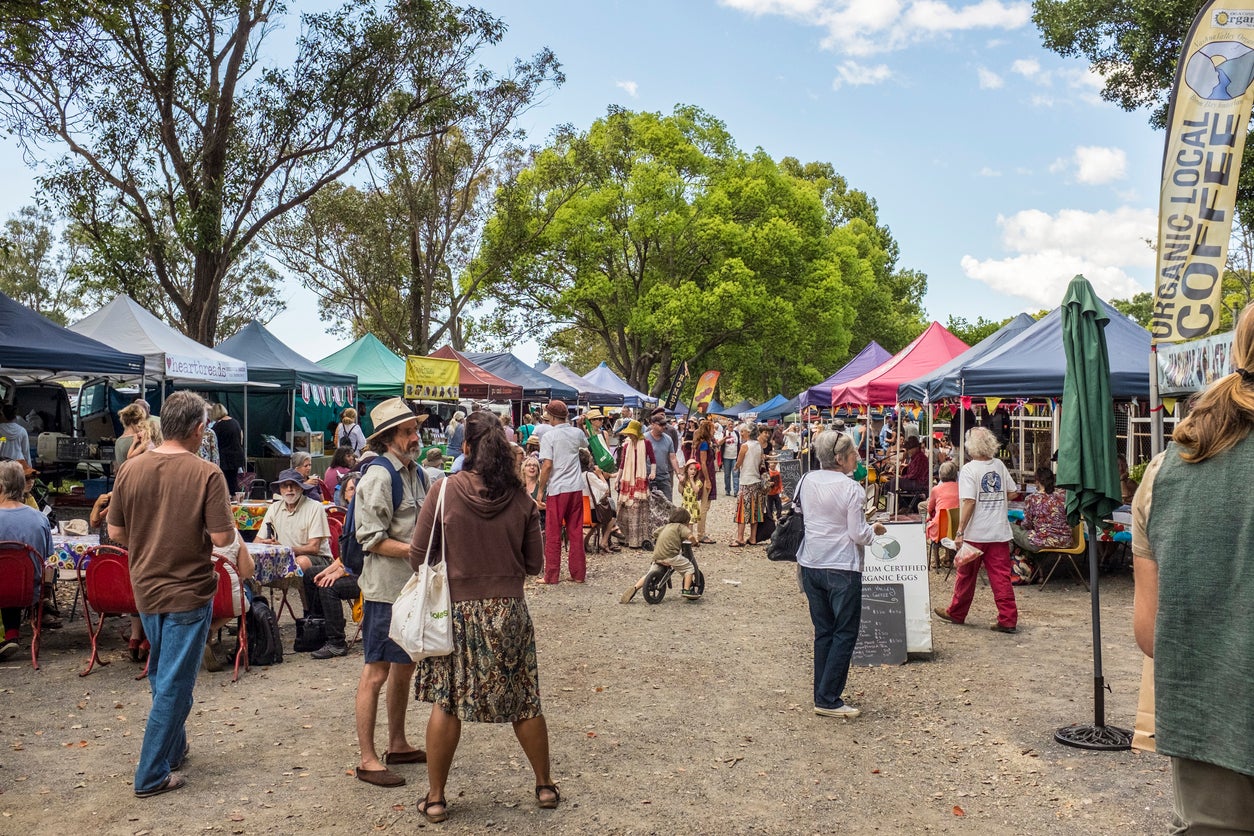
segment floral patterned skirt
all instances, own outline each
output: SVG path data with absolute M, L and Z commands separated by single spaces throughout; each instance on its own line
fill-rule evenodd
M 741 484 L 739 492 L 735 520 L 737 524 L 752 524 L 761 523 L 765 518 L 765 511 L 767 494 L 761 483 L 748 484 Z
M 452 603 L 452 620 L 454 651 L 448 656 L 427 658 L 417 664 L 415 692 L 417 700 L 432 703 L 464 721 L 502 723 L 529 719 L 542 715 L 533 625 L 524 598 L 492 598 Z

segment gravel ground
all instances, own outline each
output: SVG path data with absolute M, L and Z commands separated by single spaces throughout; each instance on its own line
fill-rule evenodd
M 536 626 L 542 691 L 562 804 L 555 812 L 535 808 L 530 770 L 508 727 L 465 724 L 448 789 L 450 819 L 430 826 L 415 809 L 426 783 L 422 765 L 397 767 L 410 783 L 392 791 L 370 787 L 351 777 L 357 758 L 352 709 L 361 653 L 323 662 L 292 655 L 280 666 L 253 669 L 232 684 L 229 673 L 201 673 L 189 727 L 192 751 L 184 790 L 143 801 L 133 798 L 131 780 L 150 698 L 119 637 L 124 622 L 113 618 L 102 635 L 107 665 L 79 679 L 89 646 L 81 618 L 46 634 L 38 673 L 19 655 L 0 666 L 2 748 L 0 756 L 0 834 L 71 830 L 77 822 L 100 834 L 267 833 L 357 833 L 425 828 L 457 833 L 512 832 L 601 833 L 831 833 L 1094 834 L 1163 832 L 1171 809 L 1167 759 L 1137 752 L 1097 753 L 1060 746 L 1051 737 L 1056 727 L 1093 720 L 1089 599 L 1080 585 L 1055 579 L 1047 589 L 1019 588 L 1020 632 L 1002 636 L 984 628 L 995 619 L 991 593 L 981 581 L 968 627 L 933 622 L 935 655 L 900 667 L 854 668 L 846 696 L 865 713 L 853 722 L 815 717 L 810 692 L 812 628 L 791 566 L 766 562 L 762 549 L 730 549 L 732 502 L 724 497 L 714 504 L 712 533 L 720 542 L 697 550 L 708 588 L 700 602 L 684 602 L 672 591 L 661 605 L 618 604 L 619 595 L 648 567 L 646 553 L 629 551 L 592 558 L 587 585 L 528 586 L 528 599 Z M 1127 572 L 1102 578 L 1107 720 L 1131 727 L 1142 663 L 1131 633 L 1132 581 Z M 421 744 L 428 708 L 414 703 L 407 719 L 412 742 Z M 947 604 L 953 583 L 933 574 L 932 604 Z M 290 648 L 295 629 L 288 617 L 282 625 Z

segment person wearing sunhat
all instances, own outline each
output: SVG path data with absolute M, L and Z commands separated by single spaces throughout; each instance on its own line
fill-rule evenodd
M 590 427 L 591 431 L 589 437 L 595 435 L 600 438 L 606 449 L 610 449 L 610 435 L 608 431 L 605 427 L 605 415 L 600 409 L 594 407 L 584 413 L 581 417 L 586 422 L 585 427 Z
M 264 515 L 261 526 L 261 535 L 256 538 L 256 542 L 286 546 L 294 552 L 296 565 L 303 571 L 305 607 L 305 616 L 321 616 L 320 597 L 313 582 L 314 576 L 330 565 L 332 558 L 329 525 L 326 512 L 320 501 L 311 500 L 305 493 L 305 478 L 300 470 L 286 468 L 270 486 L 271 491 L 279 496 L 280 500 L 271 504 Z
M 644 436 L 643 429 L 639 421 L 633 419 L 628 421 L 619 434 L 621 441 L 617 451 L 618 475 L 617 521 L 627 545 L 638 550 L 651 532 L 649 521 L 649 481 L 654 471 L 654 456 L 651 443 Z
M 550 417 L 550 430 L 542 435 L 540 445 L 541 473 L 539 483 L 539 504 L 546 512 L 545 547 L 545 571 L 541 584 L 557 584 L 560 580 L 562 526 L 566 526 L 569 542 L 568 565 L 571 581 L 583 583 L 587 574 L 583 542 L 583 479 L 578 450 L 588 448 L 588 440 L 582 431 L 567 422 L 568 410 L 564 401 L 553 399 L 545 408 Z
M 364 782 L 387 788 L 405 785 L 405 778 L 387 767 L 394 765 L 426 762 L 426 753 L 408 743 L 405 722 L 415 664 L 408 654 L 388 637 L 393 604 L 413 572 L 408 563 L 410 541 L 427 488 L 427 477 L 415 459 L 420 449 L 419 425 L 427 416 L 416 416 L 402 398 L 390 398 L 370 410 L 374 431 L 367 439 L 367 448 L 377 454 L 363 469 L 355 495 L 355 536 L 366 553 L 359 583 L 363 600 L 362 626 L 364 666 L 356 694 L 356 725 L 361 754 L 355 777 Z M 388 711 L 388 742 L 382 759 L 375 748 L 374 734 L 380 692 L 385 686 Z M 321 585 L 331 584 L 348 573 L 338 561 L 314 579 Z M 393 506 L 393 480 L 400 481 L 401 504 Z M 327 647 L 327 654 L 344 655 L 342 647 Z

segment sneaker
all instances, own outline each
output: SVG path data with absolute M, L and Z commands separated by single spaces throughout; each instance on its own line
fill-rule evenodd
M 626 604 L 630 602 L 638 591 L 638 588 L 634 586 L 622 594 L 619 603 Z
M 687 599 L 694 600 L 698 599 L 702 596 L 697 591 L 690 589 L 682 589 L 680 595 Z
M 336 644 L 326 643 L 323 647 L 311 653 L 311 658 L 322 660 L 329 659 L 335 657 L 344 657 L 347 653 L 347 647 L 342 644 Z
M 839 707 L 833 708 L 826 708 L 815 705 L 814 709 L 814 713 L 819 716 L 840 718 L 845 719 L 853 719 L 861 715 L 860 709 L 844 704 Z
M 214 647 L 211 643 L 206 643 L 204 648 L 202 662 L 205 670 L 211 672 L 219 672 L 224 668 L 221 660 L 218 656 Z
M 13 640 L 3 640 L 0 644 L 0 660 L 7 659 L 19 650 L 19 646 L 17 642 Z
M 934 614 L 944 621 L 951 623 L 959 624 L 963 623 L 957 621 L 949 614 L 945 608 L 939 607 L 934 609 Z
M 1012 634 L 1017 633 L 1017 627 L 1007 627 L 996 623 L 990 626 L 990 630 L 992 631 Z

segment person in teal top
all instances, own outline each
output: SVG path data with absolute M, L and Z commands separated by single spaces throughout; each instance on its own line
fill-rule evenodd
M 1254 461 L 1254 305 L 1247 305 L 1239 318 L 1231 351 L 1235 372 L 1212 383 L 1173 433 L 1173 443 L 1150 463 L 1133 501 L 1133 547 L 1135 580 L 1134 627 L 1137 643 L 1154 662 L 1156 749 L 1171 758 L 1175 801 L 1171 833 L 1247 833 L 1254 820 L 1254 617 L 1254 503 L 1249 502 L 1247 488 Z

